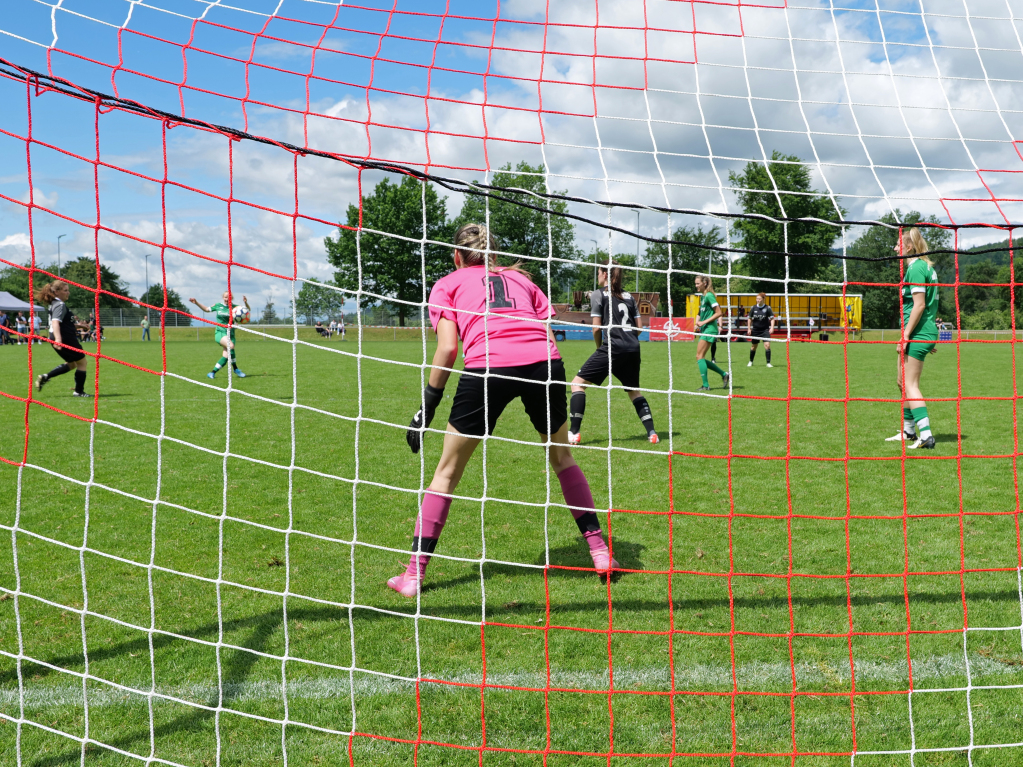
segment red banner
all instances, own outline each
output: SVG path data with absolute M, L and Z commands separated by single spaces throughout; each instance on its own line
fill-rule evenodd
M 693 341 L 693 318 L 683 317 L 669 318 L 661 317 L 649 318 L 649 341 Z

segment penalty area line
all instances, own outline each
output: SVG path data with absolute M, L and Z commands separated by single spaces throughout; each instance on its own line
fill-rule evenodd
M 353 687 L 348 675 L 287 681 L 288 700 L 346 699 L 353 693 L 360 697 L 414 693 L 415 681 L 359 674 Z M 17 706 L 20 702 L 28 709 L 84 705 L 81 683 L 48 685 L 35 682 L 26 688 L 23 699 L 17 689 L 0 689 L 0 705 Z M 792 668 L 791 664 L 754 662 L 736 667 L 735 674 L 740 691 L 791 692 Z M 702 664 L 675 665 L 675 691 L 729 692 L 733 686 L 731 666 Z M 917 686 L 922 680 L 960 682 L 966 689 L 967 663 L 961 653 L 913 659 L 913 679 Z M 985 687 L 984 677 L 998 677 L 1002 687 L 1023 686 L 1023 665 L 1014 659 L 1004 661 L 973 654 L 969 658 L 971 688 Z M 850 684 L 852 677 L 850 663 L 795 663 L 796 680 L 801 691 L 813 686 L 843 687 Z M 670 691 L 669 667 L 614 668 L 615 690 Z M 856 685 L 885 683 L 905 688 L 909 680 L 907 662 L 856 660 Z M 223 685 L 223 699 L 235 702 L 281 701 L 285 689 L 279 681 L 261 680 Z M 551 672 L 550 687 L 601 692 L 609 689 L 608 671 Z M 194 683 L 156 688 L 154 703 L 162 702 L 162 695 L 202 705 L 221 699 L 216 684 Z M 89 707 L 147 704 L 148 690 L 138 689 L 134 693 L 118 688 L 92 687 L 88 694 Z M 548 681 L 543 673 L 487 674 L 487 686 L 545 689 Z M 442 694 L 465 690 L 464 685 L 479 685 L 483 678 L 475 673 L 445 678 L 454 685 L 426 681 L 420 685 L 420 694 Z M 938 691 L 916 687 L 915 693 Z

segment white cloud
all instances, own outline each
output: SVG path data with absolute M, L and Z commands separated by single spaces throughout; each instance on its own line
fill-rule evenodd
M 59 195 L 56 191 L 49 194 L 34 186 L 31 195 L 28 190 L 19 196 L 19 201 L 25 203 L 31 202 L 35 205 L 49 208 L 54 206 L 59 199 Z
M 30 249 L 31 241 L 27 233 L 23 232 L 19 232 L 7 236 L 0 240 L 0 249 L 12 248 L 25 250 Z

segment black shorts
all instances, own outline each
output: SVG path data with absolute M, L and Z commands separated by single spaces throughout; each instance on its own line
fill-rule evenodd
M 526 365 L 500 368 L 490 368 L 488 377 L 484 377 L 485 368 L 466 369 L 462 374 L 456 391 L 448 422 L 461 434 L 476 436 L 493 433 L 498 418 L 509 403 L 520 396 L 526 412 L 535 430 L 545 435 L 557 432 L 567 420 L 567 392 L 564 362 L 559 359 L 550 361 L 550 383 L 548 384 L 548 360 Z M 509 377 L 529 380 L 509 380 Z M 548 408 L 551 419 L 548 424 Z
M 771 341 L 770 328 L 759 330 L 754 328 L 751 333 L 751 338 L 753 342 L 766 341 Z
M 609 371 L 627 389 L 637 389 L 640 384 L 641 355 L 639 351 L 611 353 L 609 367 L 608 350 L 602 346 L 592 354 L 579 370 L 578 376 L 595 385 L 601 385 L 607 379 Z
M 66 346 L 58 346 L 54 344 L 53 348 L 64 361 L 70 363 L 75 363 L 86 356 L 76 337 L 63 340 Z M 49 340 L 54 341 L 52 332 Z

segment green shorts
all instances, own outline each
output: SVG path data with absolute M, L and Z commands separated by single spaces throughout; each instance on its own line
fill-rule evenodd
M 227 336 L 229 331 L 225 329 L 219 327 L 215 329 L 215 343 L 220 345 L 223 338 Z M 235 340 L 235 331 L 231 329 L 230 334 L 230 339 L 233 343 Z
M 905 353 L 908 356 L 921 361 L 925 360 L 927 356 L 936 346 L 936 342 L 929 342 L 925 341 L 921 342 L 916 342 L 912 341 L 906 344 Z
M 708 325 L 695 331 L 695 338 L 697 341 L 704 340 L 712 344 L 718 340 L 719 332 L 717 325 Z

